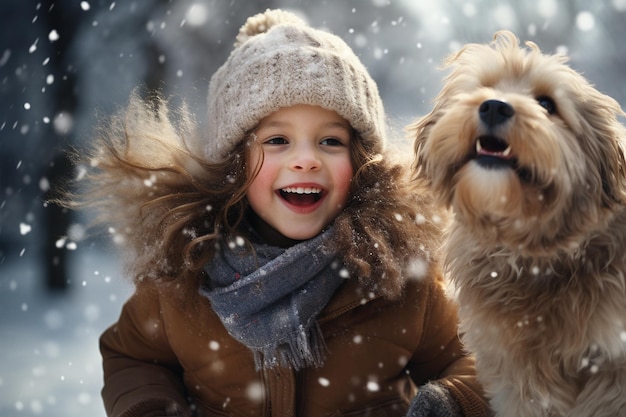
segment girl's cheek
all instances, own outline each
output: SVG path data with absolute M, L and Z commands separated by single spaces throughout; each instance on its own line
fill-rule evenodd
M 250 150 L 246 154 L 246 169 L 247 179 L 250 179 L 260 172 L 262 165 L 262 156 L 260 146 L 256 143 L 250 144 Z

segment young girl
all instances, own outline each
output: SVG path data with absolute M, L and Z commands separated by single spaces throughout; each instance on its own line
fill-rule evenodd
M 118 322 L 103 333 L 100 341 L 104 367 L 103 398 L 108 416 L 446 416 L 485 416 L 489 412 L 474 374 L 473 359 L 464 352 L 458 338 L 456 311 L 445 297 L 437 253 L 440 222 L 427 194 L 411 185 L 403 166 L 393 162 L 386 147 L 383 107 L 375 83 L 349 47 L 336 36 L 311 28 L 293 14 L 274 9 L 248 19 L 229 58 L 210 80 L 208 126 L 201 133 L 185 108 L 170 116 L 165 100 L 144 101 L 133 95 L 128 108 L 106 128 L 91 157 L 85 203 L 100 208 L 101 220 L 114 227 L 116 240 L 127 246 L 129 271 L 137 289 L 125 305 Z

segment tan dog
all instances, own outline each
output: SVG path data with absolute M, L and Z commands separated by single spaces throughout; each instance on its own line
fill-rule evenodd
M 416 138 L 416 176 L 429 182 L 436 194 L 455 214 L 447 241 L 447 265 L 460 309 L 461 325 L 467 347 L 477 355 L 477 370 L 499 416 L 557 416 L 580 417 L 626 416 L 626 169 L 622 141 L 626 139 L 626 131 L 617 119 L 624 115 L 617 102 L 596 90 L 580 75 L 566 65 L 564 56 L 543 55 L 531 41 L 521 48 L 518 39 L 510 32 L 498 32 L 490 45 L 468 44 L 445 62 L 451 71 L 431 113 L 408 128 Z

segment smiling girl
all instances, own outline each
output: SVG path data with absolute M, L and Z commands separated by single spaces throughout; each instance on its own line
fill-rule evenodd
M 92 151 L 83 203 L 99 207 L 102 221 L 115 228 L 116 240 L 127 248 L 129 274 L 134 278 L 135 294 L 125 303 L 119 320 L 100 337 L 104 369 L 103 397 L 108 416 L 440 416 L 484 416 L 489 412 L 475 377 L 473 359 L 465 353 L 458 338 L 456 311 L 445 295 L 437 251 L 441 222 L 427 194 L 409 181 L 406 168 L 394 162 L 385 144 L 384 112 L 376 85 L 350 48 L 338 37 L 310 27 L 295 15 L 276 9 L 248 18 L 227 61 L 210 80 L 207 127 L 199 130 L 186 109 L 172 116 L 164 99 L 150 103 L 133 96 L 125 112 L 114 118 Z
M 255 144 L 249 152 L 250 177 L 254 178 L 246 193 L 253 217 L 253 225 L 267 243 L 283 246 L 314 237 L 336 217 L 346 205 L 353 173 L 350 151 L 352 130 L 348 122 L 333 111 L 318 106 L 296 105 L 280 109 L 263 119 L 255 131 Z M 288 238 L 287 242 L 281 241 L 280 236 Z

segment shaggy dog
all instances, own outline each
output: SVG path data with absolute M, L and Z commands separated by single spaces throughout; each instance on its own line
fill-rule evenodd
M 446 263 L 460 310 L 461 330 L 468 349 L 476 353 L 478 374 L 485 387 L 498 416 L 557 416 L 580 417 L 626 416 L 626 168 L 623 149 L 626 132 L 619 120 L 624 114 L 616 101 L 593 88 L 582 76 L 567 66 L 564 56 L 542 54 L 536 44 L 528 42 L 522 48 L 514 34 L 499 31 L 490 45 L 468 44 L 445 62 L 449 73 L 430 113 L 408 127 L 415 140 L 417 180 L 425 180 L 455 215 L 446 240 Z

